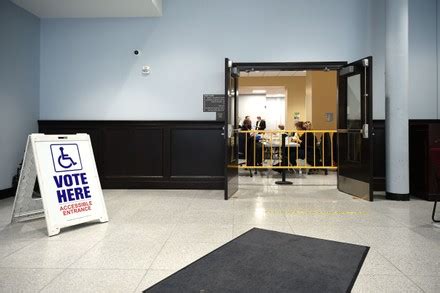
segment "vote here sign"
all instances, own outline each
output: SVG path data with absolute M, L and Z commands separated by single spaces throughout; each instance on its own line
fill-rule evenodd
M 88 134 L 64 135 L 51 135 L 33 134 L 30 135 L 26 152 L 32 151 L 41 194 L 49 236 L 58 234 L 61 228 L 97 220 L 104 222 L 108 221 L 107 213 L 91 144 Z M 16 197 L 30 195 L 20 195 L 18 190 Z

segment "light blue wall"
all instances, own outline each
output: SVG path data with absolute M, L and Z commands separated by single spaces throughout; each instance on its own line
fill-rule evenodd
M 37 130 L 37 122 L 39 115 L 39 70 L 40 42 L 40 20 L 7 0 L 0 0 L 0 189 L 11 188 L 11 179 L 23 155 L 26 139 L 28 134 Z
M 438 119 L 437 73 L 437 12 L 436 0 L 409 0 L 409 96 L 408 103 L 410 119 Z
M 367 55 L 373 56 L 373 119 L 385 119 L 385 64 L 386 42 L 386 23 L 385 0 L 370 0 L 369 17 L 369 32 L 367 36 L 368 38 L 368 47 L 369 51 Z
M 440 99 L 440 52 L 440 0 L 437 0 L 437 47 L 437 95 L 439 101 Z M 440 103 L 437 103 L 437 113 L 440 113 Z M 437 114 L 437 118 L 439 118 L 439 114 Z
M 195 0 L 165 0 L 162 17 L 145 19 L 102 19 L 42 20 L 41 33 L 41 60 L 40 119 L 156 119 L 160 120 L 199 119 L 215 119 L 213 113 L 202 113 L 202 94 L 207 93 L 222 93 L 224 89 L 224 58 L 229 57 L 236 61 L 314 61 L 355 60 L 370 54 L 372 50 L 367 38 L 371 16 L 369 2 L 364 0 L 343 0 L 333 1 L 311 0 L 227 0 L 217 1 Z M 141 76 L 141 65 L 151 65 L 152 73 L 146 78 Z M 141 55 L 137 57 L 132 54 L 133 49 L 140 49 Z

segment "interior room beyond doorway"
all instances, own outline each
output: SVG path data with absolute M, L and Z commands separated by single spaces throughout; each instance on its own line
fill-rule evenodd
M 337 70 L 295 70 L 289 71 L 285 70 L 269 71 L 248 70 L 240 72 L 238 104 L 238 117 L 241 126 L 246 116 L 251 120 L 252 129 L 256 130 L 257 117 L 261 117 L 265 122 L 267 133 L 261 133 L 262 136 L 269 137 L 270 132 L 283 129 L 291 133 L 297 132 L 298 122 L 307 122 L 311 124 L 310 131 L 337 131 Z M 305 169 L 290 169 L 286 173 L 296 185 L 336 185 L 336 173 L 334 169 L 313 169 L 309 161 L 304 160 Z M 280 178 L 280 170 L 272 169 L 256 169 L 251 172 L 247 169 L 240 170 L 240 184 L 272 184 Z M 316 144 L 314 152 L 320 154 L 324 151 L 321 145 L 323 133 L 314 133 Z M 271 150 L 274 154 L 273 158 L 275 165 L 279 150 Z M 315 153 L 314 163 L 321 164 L 322 160 Z M 331 164 L 337 167 L 336 157 Z M 242 156 L 242 162 L 248 160 Z M 267 161 L 269 155 L 265 150 Z

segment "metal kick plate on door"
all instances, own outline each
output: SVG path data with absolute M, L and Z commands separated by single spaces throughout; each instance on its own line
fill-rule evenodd
M 370 185 L 369 183 L 357 180 L 347 177 L 339 175 L 338 180 L 338 189 L 341 191 L 352 195 L 366 200 L 369 200 L 370 196 Z

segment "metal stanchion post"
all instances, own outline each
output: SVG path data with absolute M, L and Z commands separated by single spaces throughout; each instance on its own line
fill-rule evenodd
M 286 134 L 282 134 L 281 143 L 282 148 L 281 152 L 282 158 L 282 165 L 287 167 L 283 169 L 282 170 L 282 179 L 281 181 L 277 181 L 274 183 L 281 185 L 289 185 L 294 184 L 290 181 L 286 181 L 286 169 L 288 166 L 287 158 L 286 153 L 285 139 L 287 136 Z

